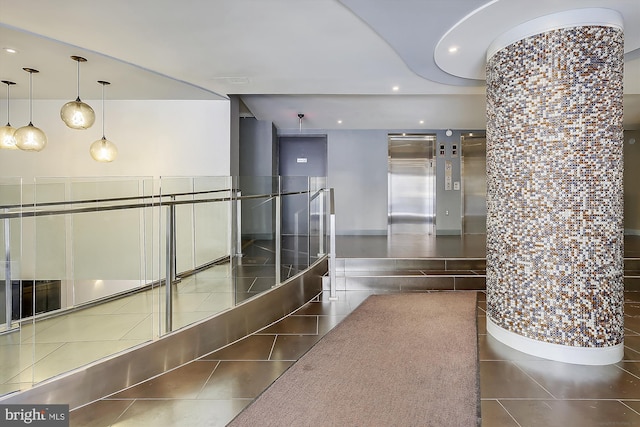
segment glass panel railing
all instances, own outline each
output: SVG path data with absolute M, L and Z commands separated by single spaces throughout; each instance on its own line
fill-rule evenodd
M 310 177 L 309 182 L 310 205 L 309 210 L 309 253 L 310 263 L 312 264 L 327 254 L 328 242 L 328 194 L 326 190 L 326 177 Z
M 20 255 L 22 248 L 22 236 L 21 232 L 22 220 L 19 214 L 22 206 L 22 182 L 20 178 L 0 178 L 0 191 L 3 207 L 0 211 L 4 216 L 0 222 L 0 252 L 2 259 L 0 274 L 0 346 L 2 353 L 2 363 L 0 363 L 0 395 L 32 386 L 31 382 L 21 384 L 19 376 L 21 371 L 32 364 L 33 360 L 29 345 L 22 345 L 18 315 L 20 308 L 19 278 L 21 274 Z
M 234 258 L 233 271 L 235 298 L 235 302 L 238 303 L 271 288 L 280 281 L 280 272 L 276 270 L 279 264 L 278 235 L 278 226 L 276 222 L 277 208 L 280 200 L 279 193 L 279 177 L 263 177 L 243 176 L 236 179 L 239 192 L 239 215 L 241 219 L 238 232 L 240 237 L 239 241 L 240 249 Z
M 309 239 L 310 223 L 310 209 L 311 195 L 309 189 L 309 178 L 305 176 L 288 176 L 282 178 L 282 231 L 283 263 L 285 268 L 288 268 L 287 277 L 294 275 L 308 267 L 310 259 L 310 243 Z
M 233 202 L 230 177 L 169 178 L 165 176 L 162 180 L 163 205 L 162 212 L 163 224 L 160 231 L 167 238 L 167 227 L 168 215 L 172 216 L 174 221 L 175 259 L 175 275 L 171 289 L 167 289 L 165 279 L 163 298 L 170 298 L 171 311 L 168 315 L 165 309 L 164 331 L 174 330 L 196 322 L 233 306 L 233 292 L 230 263 L 231 243 L 231 207 Z M 163 279 L 173 273 L 163 272 Z
M 324 178 L 270 177 L 165 177 L 158 179 L 148 177 L 98 178 L 39 178 L 26 185 L 18 178 L 0 180 L 0 234 L 3 244 L 3 262 L 0 313 L 0 395 L 27 388 L 46 379 L 148 341 L 158 339 L 167 333 L 214 315 L 276 286 L 309 266 L 327 253 L 329 200 Z M 13 286 L 4 286 L 8 275 Z
M 34 309 L 29 315 L 33 316 L 33 343 L 36 356 L 32 374 L 35 383 L 154 338 L 153 315 L 159 300 L 153 293 L 153 270 L 146 264 L 153 259 L 146 254 L 152 251 L 148 234 L 153 231 L 153 183 L 151 178 L 81 179 L 66 180 L 41 178 L 35 182 L 34 222 L 35 272 L 32 282 Z M 57 315 L 73 310 L 73 315 Z M 66 202 L 52 204 L 52 200 Z M 38 354 L 47 355 L 39 360 Z

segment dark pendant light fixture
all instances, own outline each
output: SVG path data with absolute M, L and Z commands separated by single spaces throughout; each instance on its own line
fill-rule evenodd
M 15 150 L 19 148 L 16 145 L 15 135 L 16 129 L 10 125 L 9 103 L 10 97 L 10 86 L 16 83 L 11 81 L 5 80 L 1 82 L 7 85 L 7 125 L 0 127 L 0 149 L 4 149 Z
M 90 147 L 90 153 L 93 159 L 100 162 L 112 162 L 117 156 L 117 148 L 114 143 L 106 139 L 104 130 L 105 126 L 104 90 L 106 85 L 110 85 L 110 83 L 106 81 L 98 81 L 98 83 L 102 85 L 102 138 L 92 143 Z
M 16 140 L 16 146 L 20 149 L 26 151 L 40 151 L 45 148 L 47 141 L 47 137 L 43 131 L 32 124 L 33 107 L 32 106 L 33 101 L 32 90 L 32 77 L 34 73 L 39 73 L 38 70 L 30 68 L 23 68 L 23 70 L 29 73 L 29 124 L 18 129 L 16 131 L 14 135 Z
M 93 125 L 95 121 L 95 113 L 91 106 L 81 101 L 80 96 L 80 63 L 88 61 L 84 58 L 79 56 L 71 56 L 71 59 L 77 62 L 77 97 L 75 101 L 71 101 L 64 104 L 60 111 L 61 118 L 69 128 L 81 130 L 87 129 Z

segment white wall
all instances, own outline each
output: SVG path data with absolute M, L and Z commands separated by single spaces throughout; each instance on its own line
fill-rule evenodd
M 89 145 L 102 137 L 101 100 L 84 100 L 96 110 L 97 121 L 92 128 L 82 131 L 68 129 L 60 119 L 59 109 L 67 100 L 38 100 L 33 104 L 33 123 L 48 135 L 48 144 L 42 152 L 0 150 L 0 191 L 12 188 L 10 177 L 23 177 L 22 203 L 33 203 L 35 177 L 39 201 L 53 201 L 150 194 L 158 189 L 145 188 L 142 194 L 138 180 L 124 177 L 186 177 L 227 176 L 230 172 L 230 101 L 106 101 L 106 137 L 117 145 L 119 154 L 115 162 L 105 164 L 94 161 L 89 154 Z M 157 214 L 126 210 L 100 214 L 56 215 L 12 221 L 12 254 L 21 254 L 19 261 L 14 255 L 12 278 L 34 279 L 58 279 L 63 281 L 65 300 L 62 305 L 75 304 L 157 279 L 157 267 L 163 254 L 164 242 L 155 240 L 164 229 Z M 179 265 L 184 270 L 229 253 L 228 220 L 228 206 L 183 208 L 177 220 L 181 230 Z M 17 128 L 28 123 L 28 101 L 18 100 L 11 103 L 11 124 Z M 170 191 L 172 184 L 184 181 L 190 185 L 202 184 L 202 178 L 195 183 L 190 180 L 164 180 L 163 191 Z M 98 185 L 81 178 L 90 178 L 107 182 Z M 0 194 L 0 202 L 16 202 Z M 36 179 L 42 177 L 68 177 L 72 179 Z
M 387 198 L 388 174 L 388 149 L 387 130 L 374 130 L 368 131 L 358 130 L 346 131 L 327 131 L 328 149 L 328 186 L 335 188 L 336 218 L 337 234 L 345 235 L 354 234 L 386 234 L 388 205 Z
M 108 176 L 222 176 L 230 175 L 230 124 L 229 101 L 223 100 L 191 101 L 162 101 L 110 100 L 105 100 L 105 132 L 107 139 L 115 143 L 119 151 L 118 158 L 112 163 L 104 164 L 94 161 L 89 154 L 89 147 L 92 142 L 102 137 L 101 100 L 83 100 L 92 106 L 96 112 L 96 122 L 92 128 L 83 131 L 68 129 L 61 120 L 59 114 L 60 107 L 69 100 L 47 100 L 33 101 L 33 124 L 43 130 L 48 136 L 48 145 L 43 151 L 36 153 L 17 150 L 1 150 L 0 155 L 0 177 L 21 176 L 26 181 L 38 176 L 73 177 Z M 11 124 L 15 129 L 28 123 L 28 100 L 13 100 L 11 104 Z

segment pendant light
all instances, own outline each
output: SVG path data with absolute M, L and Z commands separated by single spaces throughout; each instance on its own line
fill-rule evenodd
M 117 156 L 117 148 L 114 143 L 106 139 L 104 130 L 105 128 L 105 115 L 104 100 L 105 98 L 104 94 L 105 86 L 111 84 L 106 81 L 98 81 L 98 83 L 102 85 L 102 138 L 92 143 L 90 147 L 90 153 L 93 159 L 100 162 L 112 162 Z
M 32 124 L 32 114 L 33 110 L 32 105 L 32 79 L 33 73 L 39 73 L 38 70 L 30 68 L 23 68 L 23 70 L 29 73 L 29 124 L 18 129 L 15 132 L 16 145 L 19 149 L 27 151 L 40 151 L 45 148 L 47 141 L 47 137 L 43 131 Z
M 10 86 L 16 83 L 11 81 L 5 80 L 1 82 L 7 85 L 7 125 L 0 127 L 0 149 L 4 149 L 15 150 L 19 148 L 16 145 L 15 135 L 16 129 L 10 125 L 9 112 Z
M 64 104 L 60 111 L 61 118 L 69 128 L 81 130 L 87 129 L 93 125 L 95 121 L 95 112 L 89 105 L 81 101 L 80 96 L 80 63 L 88 61 L 84 58 L 79 56 L 71 56 L 71 59 L 77 62 L 77 97 L 75 101 L 71 101 Z

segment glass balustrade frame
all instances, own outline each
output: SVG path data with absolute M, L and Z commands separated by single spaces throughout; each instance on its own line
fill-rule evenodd
M 163 336 L 219 313 L 274 287 L 310 267 L 313 263 L 329 254 L 331 201 L 324 177 L 122 177 L 118 178 L 38 178 L 27 184 L 19 178 L 0 178 L 0 212 L 3 248 L 2 293 L 0 328 L 0 351 L 4 352 L 0 366 L 0 396 L 28 388 L 47 379 Z

